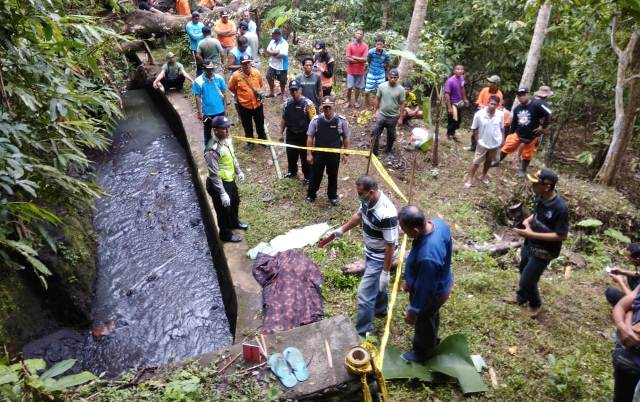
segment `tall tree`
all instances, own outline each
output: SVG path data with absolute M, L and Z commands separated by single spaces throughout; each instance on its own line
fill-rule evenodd
M 616 41 L 617 21 L 617 16 L 614 16 L 611 26 L 610 39 L 611 45 L 618 59 L 618 65 L 616 75 L 615 98 L 615 118 L 613 128 L 613 134 L 605 160 L 596 177 L 599 182 L 606 185 L 612 185 L 623 159 L 625 151 L 632 137 L 633 129 L 640 104 L 640 30 L 636 25 L 624 50 L 619 47 Z M 625 87 L 631 85 L 625 106 Z
M 426 13 L 428 5 L 428 0 L 416 0 L 415 2 L 409 29 L 407 36 L 405 49 L 413 53 L 416 53 L 418 48 L 421 32 L 423 28 Z M 409 71 L 415 62 L 407 58 L 403 57 L 398 67 L 399 73 L 399 78 L 400 82 L 406 79 L 409 74 Z
M 546 0 L 544 4 L 539 9 L 535 26 L 529 50 L 525 67 L 520 82 L 519 87 L 524 87 L 531 88 L 534 80 L 537 68 L 542 52 L 544 40 L 547 32 L 552 6 L 550 1 Z M 514 108 L 517 104 L 517 97 L 514 103 Z
M 386 30 L 388 28 L 389 16 L 390 0 L 383 0 L 382 11 L 383 11 L 381 24 L 381 28 L 382 30 Z

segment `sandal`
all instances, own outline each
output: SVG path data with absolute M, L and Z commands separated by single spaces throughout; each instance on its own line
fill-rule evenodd
M 275 374 L 285 387 L 291 388 L 295 386 L 298 382 L 295 376 L 284 357 L 282 353 L 275 353 L 270 356 L 268 360 L 268 364 L 272 372 Z
M 283 351 L 283 355 L 286 361 L 289 365 L 293 371 L 293 373 L 298 381 L 306 381 L 309 377 L 308 369 L 304 360 L 302 353 L 296 348 L 292 347 L 288 347 Z

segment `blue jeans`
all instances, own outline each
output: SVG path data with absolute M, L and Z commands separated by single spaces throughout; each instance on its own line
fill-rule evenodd
M 356 322 L 356 329 L 359 335 L 363 336 L 368 332 L 372 332 L 373 328 L 373 319 L 375 314 L 381 315 L 386 314 L 387 310 L 388 298 L 387 292 L 379 292 L 379 283 L 380 275 L 383 269 L 384 262 L 371 259 L 365 256 L 365 269 L 364 274 L 359 286 L 357 296 L 358 306 Z

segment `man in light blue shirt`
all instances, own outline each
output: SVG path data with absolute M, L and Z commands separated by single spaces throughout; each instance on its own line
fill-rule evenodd
M 196 56 L 197 52 L 198 44 L 204 37 L 202 30 L 204 28 L 204 24 L 200 22 L 200 15 L 196 10 L 192 14 L 192 20 L 186 24 L 185 30 L 189 38 L 189 43 L 192 54 L 195 62 L 197 61 Z
M 249 10 L 245 10 L 242 14 L 242 18 L 241 22 L 246 22 L 247 26 L 247 31 L 250 32 L 258 34 L 257 33 L 257 26 L 255 22 L 251 19 L 251 14 Z
M 211 138 L 212 122 L 216 116 L 224 116 L 225 110 L 225 92 L 227 88 L 224 79 L 221 75 L 214 73 L 215 66 L 213 62 L 209 62 L 204 68 L 204 73 L 195 79 L 192 88 L 192 92 L 196 97 L 197 111 L 198 117 L 204 124 L 204 142 L 205 148 Z

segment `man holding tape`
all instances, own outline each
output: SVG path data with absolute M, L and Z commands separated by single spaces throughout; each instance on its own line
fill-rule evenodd
M 387 290 L 390 280 L 390 270 L 397 250 L 398 240 L 398 217 L 396 208 L 386 195 L 379 189 L 376 181 L 370 176 L 359 176 L 356 182 L 356 189 L 360 203 L 360 207 L 350 220 L 332 233 L 336 238 L 341 237 L 344 233 L 357 226 L 362 224 L 365 250 L 365 272 L 358 289 L 358 309 L 356 323 L 356 330 L 362 337 L 373 330 L 373 316 L 384 316 L 387 312 L 388 299 Z
M 421 363 L 433 355 L 440 340 L 438 336 L 439 326 L 439 309 L 447 300 L 453 285 L 453 275 L 451 270 L 452 248 L 452 239 L 450 230 L 447 224 L 441 219 L 427 220 L 423 212 L 417 206 L 409 205 L 401 208 L 398 214 L 400 226 L 404 233 L 413 240 L 410 252 L 406 260 L 404 270 L 405 282 L 402 288 L 410 293 L 410 302 L 405 317 L 406 324 L 414 325 L 415 331 L 412 350 L 401 355 L 402 359 L 408 362 Z
M 245 177 L 239 166 L 229 134 L 230 120 L 222 115 L 213 118 L 211 122 L 215 135 L 207 145 L 204 156 L 209 172 L 206 185 L 207 191 L 212 199 L 216 214 L 220 240 L 227 242 L 238 242 L 243 241 L 241 237 L 233 233 L 232 229 L 239 229 L 246 230 L 249 226 L 239 221 L 238 213 L 240 200 L 238 191 L 235 181 L 236 176 L 242 182 Z
M 335 102 L 332 97 L 324 97 L 321 104 L 321 112 L 310 123 L 307 132 L 307 147 L 346 149 L 350 146 L 348 120 L 343 116 L 334 112 Z M 337 190 L 338 174 L 341 157 L 339 153 L 307 151 L 307 161 L 312 167 L 311 180 L 308 189 L 306 201 L 314 202 L 326 168 L 328 180 L 327 194 L 332 206 L 338 206 Z M 346 163 L 347 155 L 342 153 L 342 160 Z

